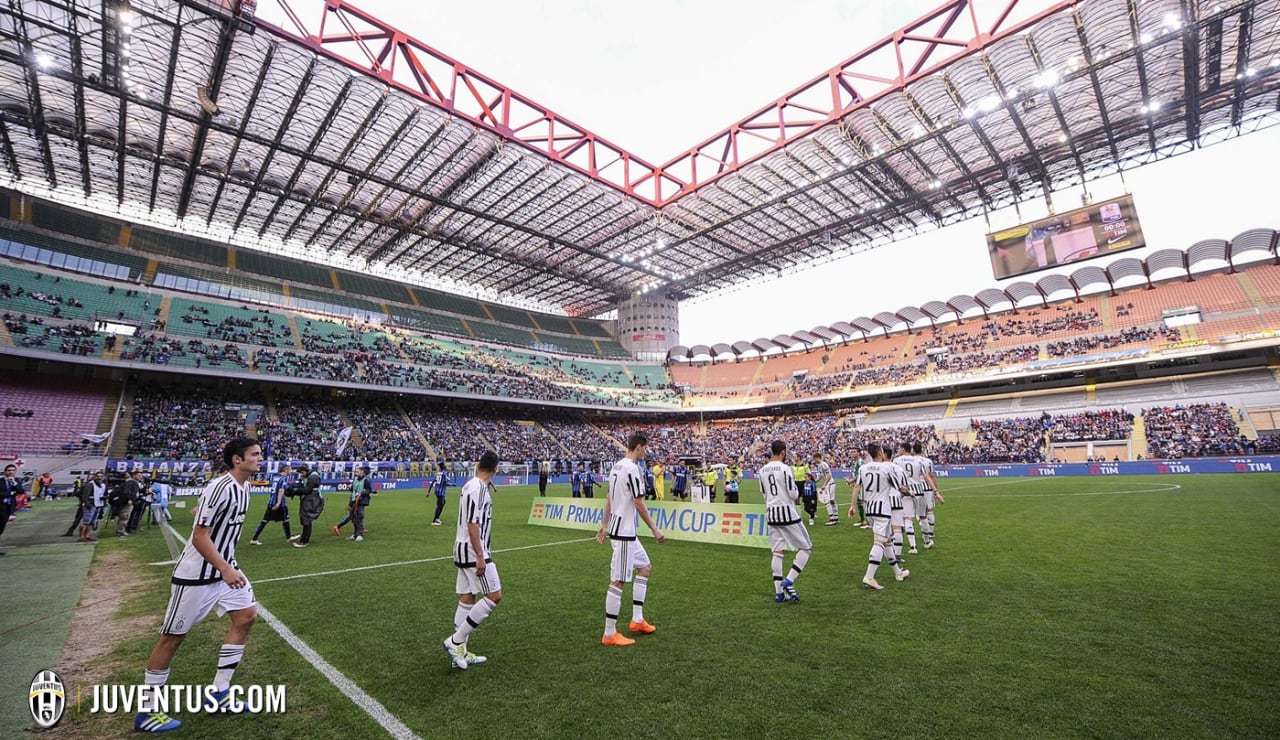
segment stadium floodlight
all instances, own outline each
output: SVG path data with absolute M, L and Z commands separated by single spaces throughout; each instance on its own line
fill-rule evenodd
M 1179 31 L 1182 27 L 1182 19 L 1178 14 L 1172 12 L 1165 14 L 1163 21 L 1163 26 L 1170 31 Z
M 40 69 L 45 70 L 49 69 L 53 64 L 53 59 L 49 54 L 41 52 L 36 55 L 35 59 L 36 63 Z
M 1052 68 L 1046 68 L 1039 73 L 1033 80 L 1033 86 L 1040 89 L 1048 89 L 1054 87 L 1060 80 L 1060 76 L 1056 69 Z
M 1139 39 L 1140 44 L 1145 45 L 1150 43 L 1154 38 L 1151 33 L 1143 31 L 1140 36 Z
M 123 8 L 117 12 L 117 19 L 122 26 L 132 27 L 136 21 L 137 17 L 135 12 L 127 8 Z

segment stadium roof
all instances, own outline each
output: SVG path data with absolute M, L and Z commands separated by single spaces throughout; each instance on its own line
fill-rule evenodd
M 1018 281 L 999 288 L 987 288 L 973 295 L 959 294 L 945 301 L 933 300 L 918 307 L 906 306 L 893 313 L 885 311 L 870 317 L 861 317 L 769 339 L 687 347 L 679 344 L 668 351 L 668 360 L 690 361 L 732 357 L 736 359 L 799 349 L 808 351 L 856 339 L 867 340 L 874 336 L 935 326 L 939 323 L 960 322 L 974 318 L 990 319 L 990 314 L 1030 307 L 1048 308 L 1051 303 L 1106 292 L 1115 297 L 1119 290 L 1141 285 L 1152 288 L 1155 282 L 1179 279 L 1193 280 L 1195 274 L 1221 269 L 1235 271 L 1237 265 L 1269 259 L 1280 266 L 1280 233 L 1267 227 L 1242 232 L 1229 242 L 1221 239 L 1202 240 L 1184 249 L 1163 249 L 1152 252 L 1144 259 L 1125 257 L 1113 261 L 1105 267 L 1084 265 L 1068 275 L 1049 274 L 1034 282 Z
M 88 4 L 71 0 L 14 0 L 0 20 L 0 163 L 14 188 L 119 211 L 141 220 L 224 234 L 231 241 L 325 260 L 437 287 L 454 281 L 575 315 L 599 315 L 632 293 L 658 290 L 679 299 L 813 264 L 1267 126 L 1280 120 L 1280 0 L 1188 4 L 1177 0 L 953 0 L 664 164 L 652 165 L 341 0 L 264 0 L 251 20 L 245 0 L 140 0 Z

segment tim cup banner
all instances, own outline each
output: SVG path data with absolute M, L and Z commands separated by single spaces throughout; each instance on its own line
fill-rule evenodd
M 696 504 L 656 501 L 645 501 L 646 505 L 656 527 L 671 539 L 767 548 L 769 543 L 765 506 L 761 505 L 732 505 Z M 532 503 L 528 524 L 597 531 L 602 523 L 605 501 L 601 499 L 536 498 Z M 637 517 L 637 532 L 644 537 L 651 537 L 652 533 Z

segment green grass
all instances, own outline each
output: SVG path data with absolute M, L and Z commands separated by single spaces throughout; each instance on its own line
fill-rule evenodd
M 1279 475 L 1221 475 L 1149 478 L 942 481 L 949 503 L 940 508 L 938 548 L 909 558 L 912 578 L 900 584 L 882 567 L 883 593 L 860 587 L 871 536 L 848 525 L 814 528 L 814 558 L 798 583 L 801 604 L 774 604 L 767 551 L 675 541 L 646 544 L 654 564 L 646 615 L 660 630 L 626 649 L 600 647 L 609 552 L 577 531 L 525 525 L 533 488 L 503 489 L 496 495 L 494 542 L 506 598 L 470 644 L 491 660 L 464 672 L 450 669 L 439 642 L 451 631 L 455 570 L 449 558 L 454 527 L 429 527 L 430 503 L 419 491 L 383 493 L 368 510 L 369 539 L 355 544 L 319 528 L 311 549 L 288 548 L 273 523 L 261 548 L 241 540 L 240 561 L 262 603 L 317 651 L 422 737 L 1081 737 L 1274 737 L 1280 734 L 1280 598 Z M 238 682 L 288 684 L 290 712 L 282 717 L 190 717 L 183 737 L 379 737 L 382 732 L 262 623 L 256 626 Z M 225 620 L 212 620 L 194 631 L 173 665 L 173 683 L 208 681 Z M 117 680 L 137 682 L 152 634 L 121 644 L 113 657 L 130 665 Z M 166 568 L 139 570 L 156 588 L 127 610 L 162 612 L 168 593 Z M 166 559 L 158 535 L 99 545 L 136 550 L 140 562 Z M 276 582 L 269 578 L 429 558 L 431 562 Z M 333 522 L 345 498 L 332 497 L 328 515 Z M 249 523 L 255 524 L 265 500 L 256 496 Z M 454 517 L 457 492 L 451 491 L 446 521 Z M 176 511 L 185 536 L 190 509 Z M 564 542 L 504 554 L 505 548 Z M 110 732 L 124 729 L 123 718 L 111 718 Z

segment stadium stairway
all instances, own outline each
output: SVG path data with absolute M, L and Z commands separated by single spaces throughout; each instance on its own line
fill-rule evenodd
M 1086 402 L 1091 405 L 1096 403 L 1097 398 L 1096 394 L 1097 386 L 1097 378 L 1092 374 L 1086 374 L 1085 383 L 1085 394 Z
M 278 407 L 272 390 L 269 386 L 265 386 L 261 389 L 264 400 L 264 413 L 269 421 L 275 423 L 279 423 Z
M 573 453 L 563 444 L 563 442 L 554 435 L 547 429 L 535 420 L 530 420 L 528 423 L 539 430 L 562 454 L 564 459 L 568 459 L 573 457 Z
M 1140 414 L 1134 414 L 1134 418 L 1131 433 L 1131 458 L 1136 458 L 1137 455 L 1141 455 L 1146 456 L 1148 451 L 1144 417 Z
M 12 338 L 6 326 L 3 322 L 0 322 L 0 346 L 10 347 L 14 345 Z
M 1257 440 L 1259 435 L 1249 415 L 1245 413 L 1240 407 L 1230 407 L 1230 411 L 1237 420 L 1241 434 L 1251 440 Z
M 427 452 L 428 457 L 432 464 L 433 468 L 437 467 L 439 462 L 439 455 L 422 432 L 414 422 L 400 403 L 396 400 L 395 407 L 406 425 L 413 433 Z
M 346 409 L 340 408 L 338 410 L 341 421 L 344 428 L 348 426 L 352 427 L 352 431 L 348 443 L 351 448 L 363 451 L 363 435 L 358 425 L 355 425 L 348 414 Z M 363 372 L 362 366 L 360 371 Z
M 114 422 L 122 400 L 122 395 L 117 388 L 111 388 L 108 392 L 107 399 L 104 405 L 95 430 L 96 434 L 104 434 L 111 431 Z
M 922 332 L 908 332 L 905 338 L 905 343 L 902 352 L 901 359 L 906 362 L 910 362 L 914 357 L 914 346 L 923 334 Z
M 1235 272 L 1235 277 L 1242 290 L 1256 308 L 1263 309 L 1269 308 L 1269 303 L 1255 284 L 1251 275 L 1247 271 Z
M 171 312 L 173 297 L 169 295 L 164 295 L 159 303 L 157 312 L 154 318 L 162 322 L 167 329 Z
M 1099 316 L 1102 322 L 1104 332 L 1110 332 L 1113 330 L 1114 326 L 1115 313 L 1112 307 L 1109 293 L 1104 293 L 1099 296 Z
M 302 341 L 301 333 L 296 322 L 296 316 L 291 313 L 286 314 L 293 344 L 296 351 L 301 352 L 305 351 Z
M 959 402 L 960 398 L 958 391 L 953 390 L 945 412 L 943 416 L 944 419 L 953 417 Z
M 590 421 L 584 420 L 584 423 L 592 430 L 617 448 L 621 453 L 625 454 L 626 450 L 626 444 L 606 432 Z
M 401 341 L 405 338 L 393 329 L 384 329 L 384 333 L 394 346 L 395 357 L 400 360 L 409 364 L 413 364 L 412 360 L 405 354 L 401 348 Z M 380 304 L 387 314 L 391 315 L 390 311 L 385 304 Z
M 136 390 L 131 384 L 126 383 L 116 402 L 120 408 L 119 418 L 115 432 L 110 442 L 109 457 L 116 459 L 126 459 L 128 448 L 128 439 L 131 433 L 134 419 L 133 413 Z M 101 422 L 98 428 L 101 429 Z M 108 401 L 109 406 L 112 401 Z

